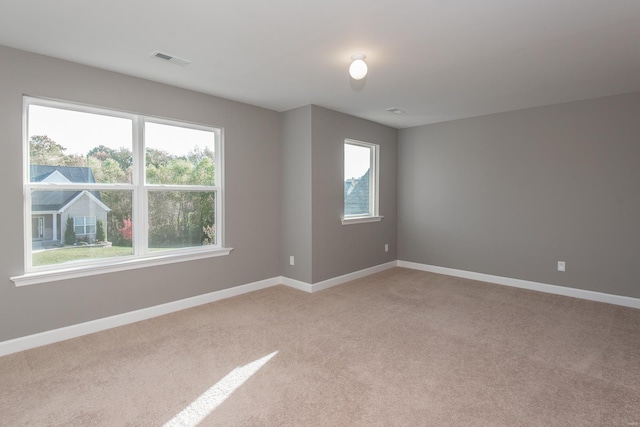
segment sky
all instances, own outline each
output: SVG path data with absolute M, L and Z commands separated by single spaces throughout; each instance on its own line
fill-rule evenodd
M 345 180 L 352 178 L 359 178 L 365 174 L 369 168 L 370 161 L 371 148 L 350 144 L 345 144 L 345 164 L 344 168 L 345 172 L 344 176 Z
M 125 147 L 132 150 L 132 121 L 128 119 L 40 106 L 30 105 L 29 110 L 28 136 L 39 135 L 46 135 L 54 141 L 67 149 L 65 155 L 78 154 L 85 156 L 92 148 L 101 145 L 115 149 Z M 176 155 L 185 155 L 197 145 L 201 148 L 208 146 L 212 151 L 214 143 L 214 134 L 204 131 L 150 123 L 146 123 L 145 133 L 147 146 L 163 150 Z

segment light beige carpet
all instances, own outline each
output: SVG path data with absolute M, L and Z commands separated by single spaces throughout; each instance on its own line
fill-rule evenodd
M 312 295 L 280 286 L 138 323 L 0 358 L 0 426 L 76 425 L 81 426 L 161 425 L 280 426 L 446 426 L 505 425 L 559 426 L 610 425 L 627 426 L 640 424 L 640 310 L 533 292 L 411 270 L 396 268 Z

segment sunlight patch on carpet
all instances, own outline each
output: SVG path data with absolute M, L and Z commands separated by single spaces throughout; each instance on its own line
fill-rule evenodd
M 164 425 L 164 427 L 195 427 L 210 414 L 247 380 L 253 375 L 272 358 L 279 352 L 276 351 L 272 353 L 245 365 L 237 367 L 200 396 L 182 411 Z

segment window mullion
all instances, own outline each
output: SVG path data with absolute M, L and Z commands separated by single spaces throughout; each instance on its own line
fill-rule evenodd
M 24 204 L 25 202 L 24 209 L 25 214 L 24 223 L 25 245 L 24 244 L 25 252 L 25 267 L 26 271 L 30 271 L 33 267 L 32 258 L 32 248 L 33 250 L 32 242 L 33 238 L 32 221 L 32 210 L 31 206 L 32 201 L 31 196 L 31 190 L 28 184 L 24 186 Z
M 27 183 L 26 186 L 29 191 L 40 190 L 49 190 L 53 191 L 60 190 L 73 190 L 80 191 L 84 190 L 91 191 L 105 191 L 103 190 L 111 191 L 130 191 L 135 187 L 130 184 L 109 184 L 87 183 L 45 183 L 35 182 L 33 183 Z
M 215 134 L 215 163 L 216 167 L 215 172 L 215 216 L 216 232 L 217 239 L 216 243 L 222 247 L 225 243 L 225 238 L 224 227 L 220 226 L 224 224 L 224 200 L 225 192 L 220 190 L 224 187 L 224 129 L 220 129 Z
M 133 179 L 135 188 L 134 189 L 133 218 L 134 216 L 134 254 L 139 256 L 147 254 L 147 221 L 148 219 L 146 205 L 146 192 L 144 188 L 145 180 L 145 171 L 144 167 L 145 163 L 144 130 L 144 119 L 140 117 L 136 117 L 134 121 L 133 149 L 134 153 L 134 170 Z
M 220 190 L 218 186 L 182 185 L 163 185 L 153 184 L 151 185 L 145 185 L 145 189 L 149 192 L 156 191 L 172 191 L 195 192 L 215 192 Z

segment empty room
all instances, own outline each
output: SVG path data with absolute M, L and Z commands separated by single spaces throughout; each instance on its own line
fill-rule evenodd
M 4 244 L 0 252 L 0 426 L 445 426 L 449 425 L 640 426 L 640 2 L 632 0 L 448 1 L 271 1 L 99 2 L 2 1 L 0 21 L 0 172 Z

